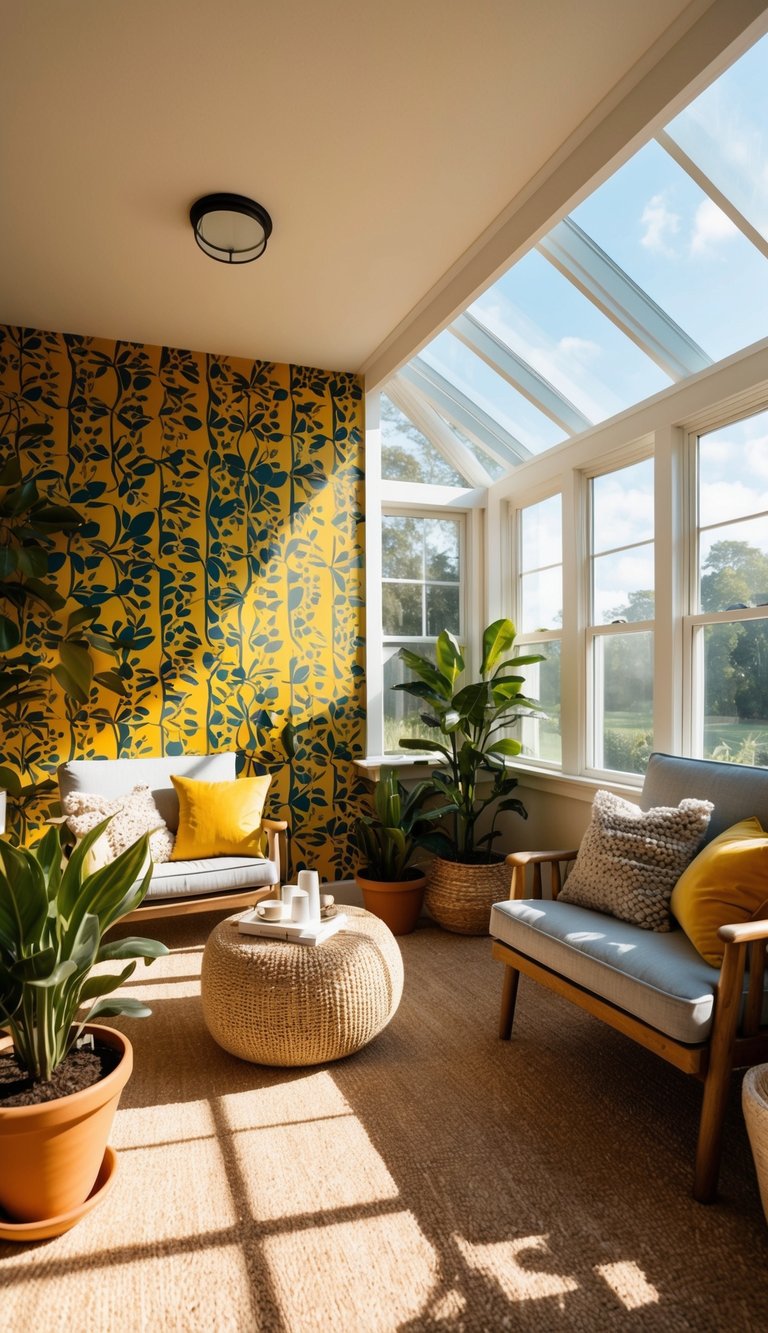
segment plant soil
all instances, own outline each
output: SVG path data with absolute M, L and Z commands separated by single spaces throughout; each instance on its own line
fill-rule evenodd
M 0 1052 L 0 1107 L 21 1107 L 35 1105 L 65 1097 L 85 1089 L 108 1075 L 119 1064 L 120 1052 L 112 1047 L 96 1041 L 94 1047 L 73 1048 L 55 1070 L 50 1081 L 35 1082 L 17 1060 L 13 1049 Z

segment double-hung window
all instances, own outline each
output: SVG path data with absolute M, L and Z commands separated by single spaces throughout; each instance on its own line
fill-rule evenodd
M 692 753 L 704 757 L 749 764 L 768 765 L 768 412 L 764 412 L 698 436 L 693 440 L 696 462 L 696 515 L 691 597 L 692 613 L 688 619 L 686 640 L 690 651 L 690 724 Z
M 633 465 L 594 476 L 590 482 L 590 612 L 587 632 L 589 693 L 588 768 L 642 774 L 653 745 L 654 559 L 654 460 L 646 459 Z
M 562 497 L 558 494 L 518 510 L 517 654 L 541 653 L 545 659 L 542 663 L 527 666 L 521 672 L 525 677 L 524 693 L 538 700 L 546 718 L 526 718 L 520 724 L 519 736 L 524 757 L 551 764 L 562 764 L 560 720 L 560 677 L 563 612 L 562 547 Z
M 424 709 L 417 699 L 391 687 L 412 677 L 398 656 L 400 648 L 408 647 L 423 655 L 430 655 L 438 634 L 445 628 L 461 639 L 464 633 L 463 585 L 465 533 L 465 516 L 441 513 L 420 514 L 412 512 L 386 512 L 382 516 L 382 604 L 384 753 L 397 753 L 399 740 L 406 737 L 429 738 L 430 732 L 419 716 Z

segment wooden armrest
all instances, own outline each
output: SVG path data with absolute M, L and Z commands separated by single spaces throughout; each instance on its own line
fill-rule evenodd
M 284 834 L 289 827 L 287 821 L 262 818 L 262 827 L 267 836 L 267 845 L 268 859 L 274 863 L 277 869 L 278 884 L 281 878 L 281 863 L 280 834 Z
M 565 861 L 573 861 L 577 855 L 576 849 L 545 852 L 525 851 L 508 854 L 505 861 L 511 868 L 510 899 L 521 899 L 530 896 L 537 898 L 542 898 L 542 881 L 541 868 L 542 864 L 550 864 L 550 881 L 552 897 L 556 899 L 561 887 L 560 864 Z M 526 869 L 528 865 L 533 865 L 533 878 L 532 895 L 526 891 Z
M 544 852 L 524 851 L 511 853 L 506 856 L 506 864 L 524 866 L 529 864 L 548 863 L 559 861 L 567 861 L 575 859 L 578 853 L 576 849 L 565 851 L 554 851 Z
M 281 820 L 276 820 L 264 818 L 261 822 L 262 826 L 265 830 L 277 833 L 286 831 L 288 827 L 287 821 Z
M 725 925 L 719 928 L 718 933 L 719 937 L 727 943 L 736 944 L 745 944 L 753 941 L 768 940 L 768 919 L 753 920 L 743 923 Z

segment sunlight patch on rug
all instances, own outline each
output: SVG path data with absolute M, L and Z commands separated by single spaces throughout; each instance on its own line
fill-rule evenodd
M 278 1295 L 286 1326 L 292 1329 L 364 1329 L 366 1333 L 390 1333 L 407 1320 L 415 1320 L 426 1309 L 437 1288 L 438 1260 L 412 1213 L 400 1212 L 386 1216 L 311 1228 L 267 1239 L 264 1247 L 270 1273 Z
M 546 1235 L 536 1235 L 484 1245 L 475 1245 L 456 1234 L 453 1238 L 464 1258 L 471 1268 L 496 1281 L 508 1300 L 515 1302 L 563 1296 L 578 1289 L 580 1284 L 571 1276 L 558 1274 L 537 1265 L 554 1259 Z M 559 1306 L 564 1307 L 562 1299 Z
M 658 1291 L 647 1280 L 645 1275 L 637 1264 L 631 1261 L 625 1261 L 597 1266 L 594 1271 L 603 1279 L 621 1303 L 625 1309 L 630 1310 L 659 1302 L 660 1298 Z
M 294 1071 L 276 1076 L 276 1080 L 271 1086 L 255 1087 L 244 1092 L 223 1095 L 219 1100 L 229 1125 L 233 1130 L 272 1126 L 278 1127 L 304 1120 L 320 1121 L 353 1114 L 349 1104 L 338 1088 L 332 1076 L 325 1072 L 314 1072 L 296 1077 Z

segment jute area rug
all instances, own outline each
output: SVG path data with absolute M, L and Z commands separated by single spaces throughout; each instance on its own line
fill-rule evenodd
M 204 940 L 218 918 L 196 917 L 152 925 L 173 953 L 139 974 L 129 989 L 154 1007 L 145 1021 L 117 1020 L 134 1042 L 135 1068 L 112 1131 L 120 1165 L 112 1193 L 68 1235 L 32 1246 L 0 1245 L 0 1325 L 4 1331 L 242 1330 L 419 1333 L 423 1330 L 763 1330 L 768 1328 L 767 1235 L 734 1079 L 720 1202 L 705 1208 L 691 1200 L 691 1173 L 700 1090 L 696 1084 L 565 1003 L 522 980 L 514 1040 L 504 1044 L 495 1036 L 502 969 L 491 960 L 489 941 L 452 935 L 426 925 L 401 940 L 406 976 L 403 1002 L 389 1027 L 363 1051 L 336 1064 L 297 1070 L 267 1069 L 242 1062 L 217 1048 L 202 1023 L 198 978 Z

